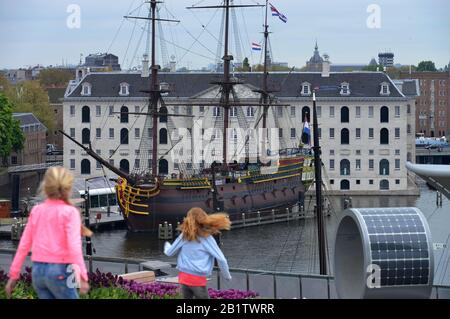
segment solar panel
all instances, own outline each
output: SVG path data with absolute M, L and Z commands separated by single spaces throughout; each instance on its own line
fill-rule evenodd
M 371 263 L 379 266 L 381 271 L 380 283 L 382 287 L 395 286 L 428 285 L 430 276 L 430 257 L 428 249 L 429 245 L 424 223 L 417 211 L 408 208 L 398 209 L 381 208 L 379 209 L 359 209 L 369 236 Z

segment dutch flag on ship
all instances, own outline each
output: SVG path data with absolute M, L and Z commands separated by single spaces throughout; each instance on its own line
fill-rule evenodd
M 262 50 L 262 46 L 260 44 L 253 42 L 252 45 L 252 50 L 255 51 L 260 51 Z
M 276 16 L 282 21 L 285 23 L 287 23 L 287 17 L 280 12 L 270 3 L 269 3 L 272 14 L 272 16 Z

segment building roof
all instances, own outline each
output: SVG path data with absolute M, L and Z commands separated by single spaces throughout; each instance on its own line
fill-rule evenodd
M 398 80 L 394 81 L 395 85 L 398 81 L 399 82 L 402 93 L 406 96 L 414 97 L 420 95 L 420 90 L 418 86 L 418 81 L 415 79 L 406 79 L 404 80 Z
M 307 82 L 311 84 L 311 89 L 318 86 L 325 89 L 317 93 L 317 97 L 341 97 L 340 88 L 342 83 L 349 83 L 350 93 L 347 97 L 385 97 L 380 94 L 380 85 L 384 82 L 390 83 L 390 97 L 401 98 L 405 96 L 398 90 L 387 75 L 382 72 L 331 72 L 329 77 L 322 77 L 321 72 L 274 72 L 269 75 L 269 89 L 277 91 L 273 93 L 278 97 L 301 97 L 301 84 Z M 141 92 L 150 88 L 150 77 L 142 78 L 139 73 L 111 73 L 91 73 L 85 76 L 72 92 L 68 94 L 65 98 L 85 98 L 81 95 L 82 83 L 88 83 L 92 86 L 90 98 L 110 98 L 119 97 L 120 83 L 129 83 L 129 97 L 148 97 L 148 93 Z M 221 80 L 222 75 L 218 73 L 161 73 L 159 77 L 160 83 L 167 82 L 171 90 L 167 97 L 174 97 L 189 98 L 214 86 L 211 82 Z M 262 73 L 235 73 L 234 77 L 255 87 L 261 87 Z
M 13 117 L 18 120 L 20 121 L 21 126 L 37 124 L 42 124 L 34 115 L 33 113 L 13 113 Z

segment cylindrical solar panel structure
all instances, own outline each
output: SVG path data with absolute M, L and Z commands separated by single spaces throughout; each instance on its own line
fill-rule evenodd
M 339 298 L 429 298 L 432 290 L 434 269 L 432 241 L 427 221 L 420 210 L 414 207 L 402 207 L 400 208 L 354 208 L 345 210 L 338 226 L 335 243 L 334 260 L 335 284 Z

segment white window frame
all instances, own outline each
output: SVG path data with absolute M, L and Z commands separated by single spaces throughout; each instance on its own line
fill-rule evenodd
M 389 83 L 387 82 L 382 82 L 380 86 L 380 95 L 384 95 L 385 96 L 390 95 Z
M 301 95 L 303 96 L 307 96 L 311 95 L 311 84 L 308 82 L 303 82 L 301 85 Z
M 91 94 L 92 89 L 92 85 L 90 83 L 86 82 L 82 84 L 82 88 L 81 93 L 82 96 L 90 96 Z
M 129 94 L 129 84 L 125 82 L 121 83 L 120 84 L 119 95 L 122 96 L 128 96 Z M 125 92 L 123 92 L 123 90 L 125 87 Z
M 351 94 L 350 87 L 350 86 L 348 82 L 342 82 L 341 85 L 340 95 L 342 95 L 347 96 Z

